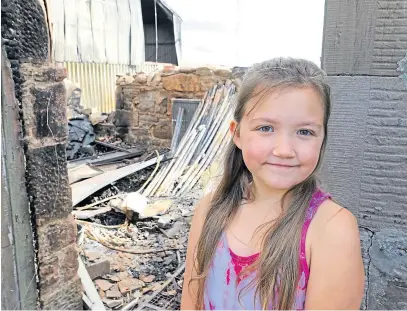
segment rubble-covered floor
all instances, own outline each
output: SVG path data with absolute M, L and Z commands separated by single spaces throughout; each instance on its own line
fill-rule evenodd
M 193 210 L 200 198 L 202 192 L 199 188 L 182 197 L 172 197 L 158 198 L 172 201 L 172 205 L 166 213 L 152 218 L 139 219 L 135 212 L 131 222 L 128 226 L 112 229 L 91 225 L 80 226 L 78 237 L 82 258 L 107 309 L 121 309 L 130 302 L 138 298 L 139 302 L 148 301 L 150 303 L 142 305 L 138 304 L 133 308 L 150 309 L 162 309 L 175 310 L 179 309 L 181 295 L 183 272 L 182 267 L 185 261 L 187 243 L 190 224 L 193 214 Z M 131 192 L 139 189 L 153 169 L 148 168 L 121 180 L 109 187 L 100 191 L 85 203 L 91 203 L 124 192 Z M 123 224 L 125 220 L 125 215 L 116 211 L 110 211 L 105 214 L 99 215 L 86 221 L 98 224 L 111 226 Z M 130 252 L 114 250 L 104 246 L 99 242 L 88 237 L 94 234 L 108 244 Z M 133 250 L 141 251 L 154 250 L 154 252 L 145 254 L 132 254 Z M 158 199 L 149 199 L 150 203 Z M 169 283 L 163 289 L 165 282 Z M 85 234 L 90 230 L 92 234 Z

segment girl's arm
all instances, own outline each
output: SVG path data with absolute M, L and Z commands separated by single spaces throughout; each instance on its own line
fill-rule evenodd
M 364 268 L 361 253 L 360 236 L 356 219 L 347 209 L 342 209 L 321 226 L 318 226 L 312 237 L 311 247 L 310 274 L 306 296 L 305 309 L 332 309 L 343 310 L 348 309 L 359 310 L 363 296 L 364 290 Z M 326 201 L 327 208 L 338 209 L 339 206 L 331 201 Z
M 206 195 L 200 202 L 195 209 L 193 219 L 191 225 L 189 236 L 186 259 L 186 264 L 184 277 L 182 294 L 181 303 L 181 310 L 198 310 L 198 305 L 196 300 L 197 290 L 197 282 L 193 280 L 189 286 L 190 279 L 198 274 L 194 268 L 196 247 L 200 236 L 206 215 L 206 212 L 210 204 L 210 196 Z

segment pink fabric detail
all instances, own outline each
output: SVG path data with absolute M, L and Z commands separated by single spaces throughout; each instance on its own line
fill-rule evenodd
M 314 194 L 309 207 L 307 211 L 301 234 L 300 247 L 300 271 L 305 273 L 305 281 L 304 288 L 306 288 L 308 282 L 309 276 L 309 267 L 306 258 L 306 236 L 311 222 L 318 209 L 322 202 L 326 200 L 331 198 L 331 195 L 323 192 L 320 190 L 316 190 L 318 191 Z
M 234 268 L 235 273 L 237 277 L 236 283 L 238 286 L 243 278 L 243 277 L 239 275 L 242 270 L 248 266 L 254 263 L 258 257 L 260 253 L 258 253 L 248 256 L 240 256 L 236 254 L 228 247 L 229 252 L 231 256 L 231 261 Z M 225 238 L 226 240 L 226 235 Z M 230 274 L 230 269 L 229 272 Z

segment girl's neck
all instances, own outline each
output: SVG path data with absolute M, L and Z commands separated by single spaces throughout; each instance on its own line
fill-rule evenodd
M 287 193 L 289 189 L 275 189 L 268 187 L 268 186 L 254 180 L 253 181 L 250 186 L 251 186 L 251 191 L 254 195 L 254 198 L 256 202 L 280 202 L 285 194 Z

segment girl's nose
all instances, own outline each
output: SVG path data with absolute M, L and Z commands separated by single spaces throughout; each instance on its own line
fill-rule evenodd
M 290 158 L 295 157 L 295 153 L 291 139 L 288 137 L 279 136 L 275 144 L 275 146 L 273 150 L 273 155 L 277 157 L 284 158 Z

